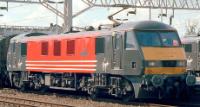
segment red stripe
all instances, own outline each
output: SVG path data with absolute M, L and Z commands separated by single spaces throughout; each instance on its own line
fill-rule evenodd
M 72 66 L 62 67 L 55 66 L 51 66 L 51 68 L 89 68 L 93 69 L 97 67 L 76 67 Z M 26 66 L 28 67 L 41 68 L 48 68 L 50 67 L 44 66 Z
M 96 62 L 25 62 L 28 64 L 96 64 Z
M 94 73 L 94 71 L 87 71 L 73 70 L 74 71 L 65 70 L 61 71 L 60 69 L 59 71 L 53 70 L 39 70 L 41 69 L 35 70 L 28 70 L 27 68 L 27 71 L 32 72 L 41 72 L 41 71 L 45 73 Z

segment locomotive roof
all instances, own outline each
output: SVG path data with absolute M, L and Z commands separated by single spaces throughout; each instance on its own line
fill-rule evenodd
M 25 36 L 30 34 L 31 33 L 26 33 L 20 34 L 17 36 L 11 39 L 11 43 L 14 42 L 22 42 L 31 41 L 46 40 L 56 39 L 60 40 L 58 39 L 70 38 L 68 39 L 73 38 L 86 37 L 90 37 L 99 35 L 100 32 L 98 31 L 99 32 L 95 31 L 92 31 L 88 32 L 84 32 L 76 33 L 62 34 L 46 35 L 41 35 L 36 37 L 34 36 Z M 102 32 L 101 34 L 103 34 Z
M 15 42 L 19 42 L 24 41 L 25 38 L 26 40 L 26 37 L 37 36 L 46 35 L 44 33 L 34 32 L 25 32 L 27 33 L 23 33 L 16 35 L 18 36 L 13 37 L 10 42 L 12 43 Z
M 110 30 L 91 31 L 87 31 L 75 33 L 62 34 L 56 35 L 41 35 L 36 37 L 34 36 L 25 36 L 30 34 L 28 33 L 21 34 L 15 37 L 10 41 L 13 42 L 18 42 L 33 41 L 55 39 L 62 39 L 66 38 L 71 39 L 71 38 L 88 37 L 92 37 L 101 36 L 112 35 L 112 32 L 115 31 L 120 31 L 132 29 L 137 30 L 174 30 L 172 31 L 176 30 L 175 28 L 171 27 L 172 26 L 160 22 L 154 21 L 141 21 L 137 22 L 131 22 L 125 23 L 117 27 Z
M 5 36 L 0 36 L 0 41 L 5 39 L 9 39 L 14 37 L 15 36 L 17 35 L 15 34 L 11 35 Z
M 184 36 L 186 37 L 182 37 L 181 40 L 183 43 L 190 43 L 200 41 L 200 36 Z
M 137 22 L 133 22 L 125 23 L 116 28 L 117 29 L 127 29 L 142 30 L 176 30 L 175 28 L 171 27 L 171 26 L 164 23 L 163 23 L 156 21 L 141 21 Z

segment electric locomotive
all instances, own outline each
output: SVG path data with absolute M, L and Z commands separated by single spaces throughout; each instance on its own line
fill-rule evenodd
M 92 98 L 96 98 L 100 95 L 105 94 L 112 95 L 124 99 L 125 101 L 136 98 L 143 98 L 155 96 L 160 98 L 169 95 L 181 96 L 181 94 L 187 86 L 193 86 L 195 83 L 195 77 L 186 74 L 186 58 L 184 50 L 182 47 L 177 31 L 172 27 L 163 23 L 152 21 L 143 21 L 139 22 L 129 22 L 109 30 L 91 31 L 53 35 L 33 36 L 25 34 L 17 36 L 11 39 L 7 59 L 7 68 L 12 86 L 23 89 L 32 89 L 41 90 L 49 88 L 56 89 L 80 91 L 84 91 L 91 95 Z
M 187 58 L 187 70 L 188 72 L 193 74 L 198 77 L 200 76 L 200 65 L 199 61 L 200 53 L 199 54 L 200 50 L 200 39 L 199 34 L 197 35 L 189 35 L 185 36 L 182 38 L 181 39 L 182 42 L 185 49 L 186 54 Z M 199 78 L 197 82 L 199 85 Z

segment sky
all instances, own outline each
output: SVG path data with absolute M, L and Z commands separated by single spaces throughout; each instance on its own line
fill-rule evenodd
M 0 25 L 7 25 L 26 26 L 49 26 L 51 22 L 52 23 L 56 24 L 56 15 L 49 10 L 44 7 L 40 4 L 27 4 L 13 3 L 9 3 L 9 7 L 8 11 L 2 10 L 0 10 L 0 14 L 4 14 L 0 18 Z M 78 16 L 73 19 L 73 26 L 77 26 L 81 27 L 85 26 L 89 26 L 91 25 L 96 27 L 100 24 L 112 23 L 107 19 L 107 16 L 119 10 L 121 8 L 108 8 L 94 7 L 79 16 Z M 199 20 L 200 16 L 200 10 L 198 11 L 179 10 L 175 10 L 175 15 L 174 17 L 172 26 L 176 28 L 177 29 L 180 36 L 184 35 L 186 31 L 186 23 L 190 21 L 191 22 L 198 24 L 198 25 L 200 29 L 200 24 Z M 149 18 L 148 9 L 137 9 L 136 11 L 136 15 L 131 15 L 127 16 L 127 12 L 135 9 L 128 9 L 128 10 L 121 13 L 115 16 L 114 18 L 128 19 L 128 21 L 134 21 L 149 20 Z M 73 0 L 73 14 L 81 10 L 87 6 L 80 0 Z M 157 17 L 161 10 L 157 9 L 158 10 L 152 10 L 152 20 L 159 21 L 161 21 L 161 19 Z M 163 22 L 169 24 L 169 18 L 171 14 L 172 16 L 172 10 L 167 10 L 168 15 L 167 17 L 163 17 Z M 63 4 L 59 4 L 57 8 L 59 10 L 63 12 Z M 61 25 L 63 24 L 63 20 L 60 18 L 58 18 L 58 24 Z M 6 3 L 2 2 L 0 2 L 0 6 L 6 6 Z M 56 7 L 55 3 L 51 5 L 55 7 L 56 9 Z

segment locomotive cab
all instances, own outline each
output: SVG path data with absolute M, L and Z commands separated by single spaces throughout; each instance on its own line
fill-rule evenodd
M 161 75 L 169 74 L 174 75 L 181 74 L 185 73 L 186 69 L 186 64 L 185 55 L 184 51 L 181 46 L 181 42 L 180 41 L 177 33 L 173 31 L 136 31 L 135 33 L 138 41 L 138 43 L 142 51 L 144 58 L 144 74 L 163 74 Z
M 173 31 L 154 30 L 150 30 L 148 31 L 135 31 L 135 34 L 142 53 L 144 58 L 144 70 L 143 68 L 146 81 L 150 83 L 153 87 L 162 89 L 162 93 L 165 92 L 170 94 L 168 95 L 172 94 L 171 91 L 176 91 L 181 89 L 176 89 L 176 88 L 180 88 L 179 85 L 183 85 L 184 82 L 185 84 L 185 79 L 186 65 L 185 54 L 178 36 L 177 32 Z M 169 90 L 172 86 L 175 89 Z M 190 82 L 189 81 L 187 85 L 192 85 L 194 84 L 189 84 Z
M 200 68 L 199 64 L 200 66 L 199 60 L 200 52 L 199 54 L 200 50 L 200 36 L 198 35 L 189 35 L 182 37 L 181 40 L 185 49 L 186 54 L 187 58 L 187 72 L 196 76 L 196 84 L 194 85 L 198 86 L 200 83 L 200 78 L 199 80 L 200 74 Z
M 181 91 L 184 92 L 187 86 L 193 86 L 196 81 L 195 77 L 192 75 L 187 76 L 186 68 L 187 64 L 186 63 L 186 56 L 176 29 L 168 25 L 162 23 L 151 21 L 145 21 L 140 23 L 123 25 L 120 27 L 126 27 L 128 26 L 133 28 L 124 31 L 126 32 L 125 38 L 124 65 L 124 69 L 128 76 L 126 76 L 133 84 L 135 92 L 135 96 L 141 97 L 144 92 L 140 90 L 148 91 L 154 89 L 158 90 L 159 97 L 162 96 L 169 95 L 171 96 L 173 92 L 177 94 L 180 94 Z M 135 78 L 142 76 L 139 80 Z M 131 32 L 132 33 L 127 35 L 127 32 Z M 132 70 L 126 68 L 131 68 L 132 66 Z M 131 35 L 133 37 L 127 37 Z M 176 95 L 174 96 L 180 96 Z

